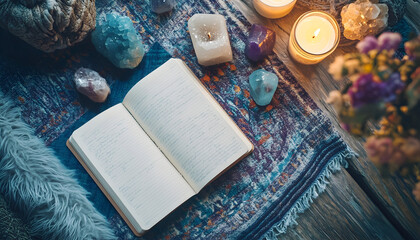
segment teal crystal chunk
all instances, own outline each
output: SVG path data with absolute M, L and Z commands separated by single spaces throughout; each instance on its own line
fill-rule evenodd
M 277 88 L 278 84 L 278 78 L 275 74 L 262 69 L 260 69 L 253 72 L 249 77 L 250 89 L 250 93 L 257 105 L 263 106 L 268 105 L 271 101 Z
M 98 52 L 99 52 L 107 58 L 116 66 L 120 68 L 127 68 L 132 69 L 138 66 L 144 55 L 144 49 L 141 38 L 137 33 L 130 18 L 112 13 L 98 19 L 96 28 L 92 33 L 92 42 Z

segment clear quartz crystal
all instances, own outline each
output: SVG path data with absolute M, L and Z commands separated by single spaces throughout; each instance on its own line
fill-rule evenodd
M 385 29 L 388 23 L 388 6 L 385 4 L 381 4 L 373 3 L 368 0 L 357 0 L 357 1 L 348 5 L 344 6 L 341 12 L 342 22 L 344 29 L 343 33 L 345 37 L 351 40 L 359 40 L 363 39 L 366 35 L 375 35 L 379 33 L 384 29 Z
M 199 64 L 204 66 L 208 66 L 230 61 L 232 60 L 232 52 L 228 33 L 225 19 L 222 15 L 214 14 L 196 14 L 190 18 L 188 22 L 188 27 L 194 48 Z
M 380 8 L 376 5 L 372 5 L 368 10 L 366 14 L 366 17 L 369 19 L 376 19 L 379 15 L 381 12 Z
M 87 68 L 80 68 L 75 72 L 74 79 L 75 84 L 77 90 L 84 95 L 85 95 L 95 102 L 104 102 L 107 98 L 110 93 L 110 89 L 105 79 L 100 76 L 97 72 Z

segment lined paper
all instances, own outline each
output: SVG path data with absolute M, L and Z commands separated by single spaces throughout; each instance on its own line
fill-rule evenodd
M 142 229 L 146 230 L 155 224 L 170 212 L 195 193 L 182 177 L 150 139 L 121 103 L 107 110 L 74 132 L 73 137 L 87 158 L 91 169 L 96 175 L 100 174 L 114 194 L 113 199 L 118 199 L 126 208 L 126 216 L 131 216 L 138 222 Z

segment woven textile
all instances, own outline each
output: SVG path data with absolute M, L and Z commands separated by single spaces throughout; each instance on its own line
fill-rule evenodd
M 34 128 L 36 134 L 55 150 L 57 154 L 68 168 L 76 170 L 79 182 L 91 194 L 90 199 L 98 210 L 108 218 L 120 239 L 134 239 L 131 232 L 92 180 L 64 145 L 72 131 L 105 109 L 121 101 L 127 91 L 140 79 L 171 57 L 182 58 L 253 143 L 255 147 L 253 154 L 240 162 L 227 172 L 173 212 L 149 231 L 143 238 L 147 239 L 172 238 L 215 239 L 219 238 L 244 239 L 272 238 L 277 234 L 285 231 L 286 227 L 294 222 L 297 213 L 302 212 L 325 186 L 327 177 L 334 171 L 339 170 L 346 160 L 355 157 L 333 129 L 331 124 L 282 62 L 273 55 L 258 64 L 249 62 L 244 54 L 245 43 L 250 24 L 230 1 L 216 0 L 193 1 L 189 0 L 178 1 L 175 9 L 171 14 L 157 15 L 151 12 L 148 1 L 98 1 L 97 6 L 99 13 L 113 11 L 129 16 L 143 38 L 147 53 L 139 67 L 133 70 L 118 70 L 95 51 L 92 45 L 87 42 L 74 48 L 52 54 L 44 54 L 31 49 L 9 35 L 2 33 L 9 45 L 0 55 L 0 89 L 15 100 L 23 110 L 23 119 Z M 234 58 L 232 62 L 206 68 L 198 65 L 187 29 L 187 20 L 196 13 L 219 13 L 226 17 Z M 72 84 L 72 76 L 77 68 L 82 66 L 91 68 L 101 73 L 110 82 L 112 94 L 105 104 L 94 104 L 78 94 Z M 248 78 L 252 71 L 262 68 L 279 75 L 279 86 L 271 104 L 265 107 L 258 107 L 250 96 Z

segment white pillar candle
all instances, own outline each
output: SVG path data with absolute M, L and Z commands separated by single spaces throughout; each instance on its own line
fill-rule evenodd
M 190 18 L 188 22 L 188 27 L 194 48 L 199 64 L 206 66 L 227 62 L 232 60 L 232 52 L 225 19 L 222 15 L 216 14 L 196 14 Z
M 275 19 L 276 18 L 280 18 L 288 14 L 293 8 L 296 2 L 296 0 L 253 0 L 253 3 L 254 7 L 259 14 L 267 18 Z
M 300 16 L 293 26 L 290 36 L 288 49 L 291 56 L 297 61 L 304 64 L 315 64 L 320 62 L 334 51 L 338 45 L 340 38 L 340 29 L 338 23 L 332 16 L 327 13 L 318 11 L 310 11 Z

